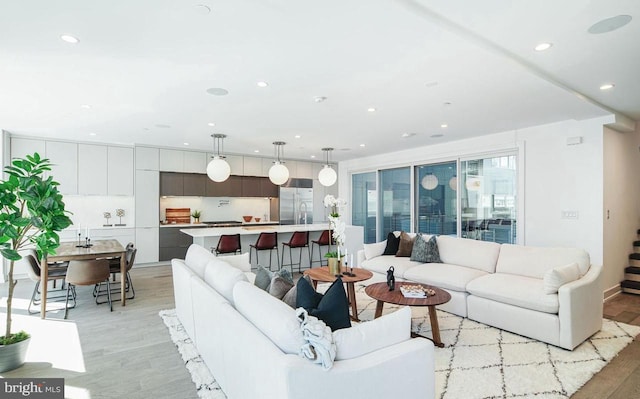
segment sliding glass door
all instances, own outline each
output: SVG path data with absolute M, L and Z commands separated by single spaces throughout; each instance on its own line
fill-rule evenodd
M 367 172 L 369 173 L 352 174 L 352 224 L 358 226 L 364 226 L 364 243 L 373 243 L 377 241 L 376 232 L 376 222 L 378 202 L 377 198 L 376 179 L 376 172 Z
M 503 243 L 516 243 L 517 190 L 516 155 L 507 155 L 487 158 L 461 161 L 461 182 L 460 186 L 461 210 L 461 237 Z
M 457 235 L 457 167 L 456 162 L 447 162 L 447 163 L 415 166 L 416 218 L 416 232 L 441 235 Z
M 392 231 L 411 231 L 411 169 L 408 167 L 402 168 L 383 170 L 379 171 L 380 184 L 379 197 L 380 215 L 379 220 L 378 239 L 385 239 L 387 234 Z

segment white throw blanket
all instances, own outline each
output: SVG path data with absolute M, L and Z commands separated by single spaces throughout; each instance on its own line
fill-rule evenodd
M 296 312 L 304 338 L 308 342 L 300 348 L 299 355 L 310 360 L 315 363 L 320 363 L 325 370 L 329 369 L 333 366 L 333 362 L 336 356 L 336 346 L 333 340 L 333 335 L 331 330 L 324 322 L 313 316 L 309 316 L 307 312 L 304 308 L 297 308 Z

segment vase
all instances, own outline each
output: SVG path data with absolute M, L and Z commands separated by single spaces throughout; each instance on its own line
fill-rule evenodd
M 332 275 L 340 275 L 341 273 L 341 268 L 342 264 L 341 259 L 335 258 L 328 258 L 328 262 L 329 272 Z
M 200 223 L 200 219 L 198 218 L 194 218 L 194 224 L 198 224 Z
M 30 338 L 13 344 L 7 345 L 0 345 L 0 372 L 4 372 L 12 370 L 22 366 L 24 364 L 29 343 L 30 343 Z

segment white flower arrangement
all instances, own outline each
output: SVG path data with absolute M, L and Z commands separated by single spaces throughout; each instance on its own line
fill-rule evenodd
M 335 254 L 330 252 L 326 255 L 329 257 L 339 257 L 340 251 L 340 247 L 345 245 L 346 237 L 345 233 L 346 227 L 346 223 L 341 218 L 340 213 L 340 209 L 346 206 L 346 201 L 340 198 L 337 198 L 330 194 L 324 197 L 324 206 L 332 208 L 328 217 L 330 230 L 332 231 L 332 236 L 337 246 L 337 250 Z

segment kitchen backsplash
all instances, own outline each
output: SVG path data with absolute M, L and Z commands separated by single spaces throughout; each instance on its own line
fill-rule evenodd
M 200 210 L 201 214 L 200 221 L 242 221 L 242 216 L 252 216 L 261 218 L 265 222 L 265 214 L 268 219 L 270 215 L 270 204 L 268 199 L 260 198 L 214 197 L 167 197 L 160 199 L 160 220 L 164 220 L 166 216 L 166 208 L 190 208 L 192 213 L 195 210 Z

